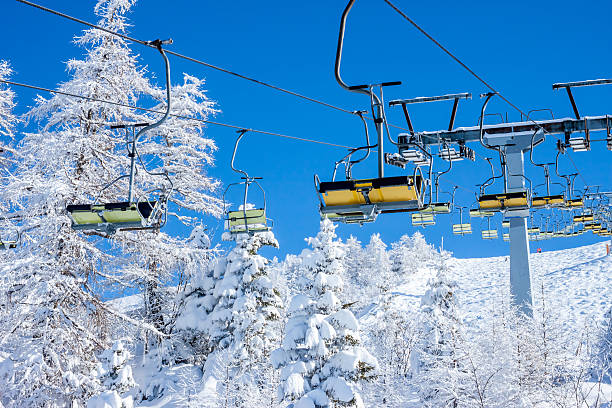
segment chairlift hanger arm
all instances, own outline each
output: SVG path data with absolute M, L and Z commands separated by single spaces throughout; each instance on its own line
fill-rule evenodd
M 552 85 L 552 90 L 557 90 L 565 87 L 567 93 L 575 115 L 576 119 L 580 119 L 581 118 L 575 101 L 571 89 L 573 87 L 577 87 L 599 85 L 608 84 L 612 84 L 612 79 L 598 79 L 594 80 L 580 81 L 575 82 L 561 83 L 556 83 Z

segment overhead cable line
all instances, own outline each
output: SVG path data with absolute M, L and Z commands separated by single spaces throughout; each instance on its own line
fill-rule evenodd
M 496 93 L 498 96 L 512 107 L 525 116 L 528 117 L 521 109 L 504 96 L 474 71 L 470 68 L 449 50 L 402 11 L 389 0 L 384 0 L 387 4 L 411 24 L 424 35 L 448 55 L 465 69 L 473 76 L 488 88 L 492 92 Z M 537 124 L 536 122 L 530 119 L 533 123 Z
M 166 49 L 165 52 L 170 55 L 228 74 L 293 96 L 339 111 L 351 114 L 355 114 L 355 112 L 290 90 L 262 81 L 198 59 Z M 155 48 L 155 46 L 146 41 L 141 40 L 100 26 L 55 10 L 40 5 L 27 0 L 16 0 L 16 1 L 33 7 L 38 9 L 89 27 L 100 30 L 107 33 L 124 39 L 125 40 L 149 47 Z M 399 126 L 390 124 L 388 125 L 402 130 L 409 130 Z M 373 119 L 367 117 L 368 121 Z
M 424 29 L 389 0 L 382 0 L 386 3 L 406 20 L 454 60 L 491 91 L 497 95 L 510 106 L 524 116 L 545 133 L 549 133 L 544 128 L 526 114 L 518 106 L 514 104 L 491 85 L 449 50 L 426 31 Z M 584 184 L 587 185 L 586 181 L 582 175 L 578 170 L 571 156 L 570 159 Z
M 312 143 L 320 144 L 343 148 L 352 149 L 352 147 L 344 145 L 311 139 L 304 138 L 283 134 L 255 129 L 214 121 L 175 114 L 170 113 L 169 115 L 176 118 L 204 123 L 212 125 L 226 127 L 236 129 L 244 129 L 256 133 L 274 136 L 296 140 Z M 94 102 L 104 103 L 153 113 L 164 114 L 165 112 L 154 110 L 154 109 L 138 107 L 123 103 L 95 98 L 74 94 L 68 92 L 50 89 L 33 85 L 0 79 L 1 84 L 2 83 L 37 90 L 43 91 L 55 94 L 82 99 Z

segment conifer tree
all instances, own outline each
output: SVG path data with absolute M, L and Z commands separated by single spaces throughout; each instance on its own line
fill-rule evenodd
M 429 281 L 428 288 L 421 301 L 421 316 L 420 340 L 417 344 L 416 351 L 411 354 L 411 367 L 413 371 L 413 383 L 418 388 L 422 403 L 427 407 L 454 407 L 459 406 L 466 376 L 462 364 L 462 356 L 460 351 L 461 319 L 456 298 L 457 285 L 447 277 L 448 270 L 446 263 L 450 254 L 442 252 L 439 257 L 436 276 Z
M 337 295 L 343 290 L 343 265 L 341 261 L 343 251 L 341 243 L 336 240 L 335 225 L 326 219 L 321 222 L 321 228 L 316 237 L 306 239 L 312 248 L 306 266 L 309 270 L 310 281 L 305 294 L 295 295 L 291 301 L 288 312 L 289 317 L 282 346 L 272 354 L 273 365 L 281 370 L 279 392 L 279 398 L 286 402 L 295 401 L 294 408 L 317 407 L 362 407 L 363 403 L 358 390 L 360 381 L 368 380 L 375 376 L 378 364 L 375 358 L 360 344 L 359 324 L 353 313 L 346 309 L 342 309 Z
M 278 345 L 283 305 L 280 293 L 279 282 L 273 279 L 268 260 L 256 252 L 264 245 L 277 247 L 278 243 L 271 232 L 259 232 L 252 235 L 244 233 L 231 236 L 226 233 L 224 237 L 235 242 L 235 246 L 226 256 L 215 259 L 201 275 L 195 277 L 187 287 L 176 324 L 179 334 L 191 348 L 196 357 L 195 362 L 201 364 L 222 352 L 231 357 L 231 361 L 224 362 L 232 380 L 228 384 L 236 403 L 246 403 L 239 398 L 250 398 L 251 403 L 255 399 L 254 390 L 262 391 L 273 375 L 269 361 L 270 352 Z M 266 399 L 264 395 L 257 396 Z

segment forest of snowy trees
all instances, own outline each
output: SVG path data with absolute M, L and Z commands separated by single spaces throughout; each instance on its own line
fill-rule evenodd
M 26 114 L 15 116 L 15 92 L 8 86 L 0 86 L 1 190 L 2 229 L 18 241 L 15 249 L 4 252 L 0 273 L 0 407 L 52 407 L 127 408 L 137 406 L 334 408 L 339 407 L 583 407 L 612 379 L 612 308 L 592 327 L 580 334 L 564 332 L 560 314 L 541 297 L 530 318 L 515 311 L 509 302 L 481 312 L 486 324 L 468 325 L 459 306 L 461 291 L 450 272 L 451 254 L 427 244 L 418 231 L 388 245 L 375 233 L 366 244 L 354 238 L 339 240 L 334 223 L 324 219 L 316 236 L 307 238 L 302 253 L 267 260 L 259 251 L 263 246 L 280 246 L 272 231 L 224 235 L 224 243 L 211 243 L 200 217 L 224 215 L 219 191 L 226 182 L 208 175 L 215 158 L 216 142 L 206 136 L 202 123 L 173 117 L 142 139 L 140 154 L 153 173 L 169 173 L 173 181 L 173 193 L 169 199 L 168 221 L 180 225 L 186 239 L 163 232 L 131 231 L 108 236 L 102 232 L 88 233 L 72 230 L 65 205 L 125 196 L 125 183 L 100 191 L 105 184 L 130 168 L 123 130 L 111 130 L 107 124 L 156 121 L 154 113 L 58 94 L 46 99 L 40 95 Z M 67 61 L 68 80 L 56 86 L 61 91 L 133 106 L 153 106 L 152 110 L 165 110 L 165 91 L 153 82 L 149 73 L 123 39 L 90 28 L 74 39 L 84 51 L 84 58 Z M 182 84 L 171 87 L 174 113 L 203 120 L 219 109 L 207 96 L 203 79 L 184 74 Z M 129 26 L 126 16 L 136 0 L 99 0 L 94 10 L 101 26 L 124 33 Z M 408 312 L 397 307 L 397 287 L 423 275 L 430 277 L 419 310 Z M 160 181 L 145 178 L 136 187 L 136 196 L 143 195 Z M 0 61 L 0 79 L 11 79 L 10 61 Z M 604 407 L 612 401 L 597 397 L 593 406 Z M 125 306 L 133 298 L 139 299 L 134 306 Z

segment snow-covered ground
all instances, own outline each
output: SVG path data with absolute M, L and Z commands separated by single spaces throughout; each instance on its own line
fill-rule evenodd
M 585 326 L 603 318 L 604 314 L 612 305 L 612 256 L 606 256 L 606 242 L 565 250 L 532 254 L 530 259 L 532 271 L 532 285 L 536 302 L 546 301 L 548 307 L 562 317 L 563 331 L 573 331 L 578 336 Z M 467 331 L 479 331 L 488 316 L 486 312 L 504 306 L 509 295 L 509 259 L 503 257 L 461 259 L 453 258 L 449 261 L 450 275 L 457 283 L 457 297 Z M 183 406 L 188 402 L 196 402 L 202 406 L 214 406 L 216 399 L 216 378 L 201 378 L 202 371 L 191 366 L 178 367 L 153 374 L 146 365 L 134 369 L 134 377 L 137 383 L 168 389 L 161 398 L 148 402 L 144 401 L 138 406 L 155 407 L 166 407 Z M 406 276 L 402 283 L 391 291 L 391 308 L 404 313 L 409 319 L 418 312 L 422 297 L 427 290 L 428 282 L 435 272 L 433 268 L 425 267 Z M 367 330 L 384 311 L 375 298 L 370 306 L 365 307 L 359 318 L 363 330 Z M 110 302 L 115 307 L 125 312 L 130 312 L 142 305 L 140 296 L 132 296 Z M 406 398 L 411 407 L 419 407 L 419 399 L 416 394 Z M 612 386 L 605 385 L 605 395 L 612 401 Z M 143 357 L 136 357 L 136 365 Z
M 541 301 L 543 289 L 546 302 L 553 302 L 548 306 L 567 316 L 567 328 L 581 329 L 588 319 L 601 319 L 612 304 L 612 256 L 606 256 L 606 242 L 592 245 L 564 250 L 530 254 L 530 260 L 532 279 L 532 288 L 536 302 Z M 501 297 L 509 296 L 509 257 L 501 257 L 460 259 L 452 258 L 449 265 L 451 272 L 450 276 L 457 282 L 459 291 L 456 295 L 464 315 L 464 321 L 468 328 L 476 330 L 482 317 L 481 310 L 502 304 Z M 421 299 L 427 288 L 427 283 L 434 273 L 434 269 L 422 269 L 406 277 L 405 281 L 393 291 L 393 302 L 395 307 L 408 312 L 417 312 Z M 376 305 L 372 306 L 361 318 L 363 324 L 375 315 Z

